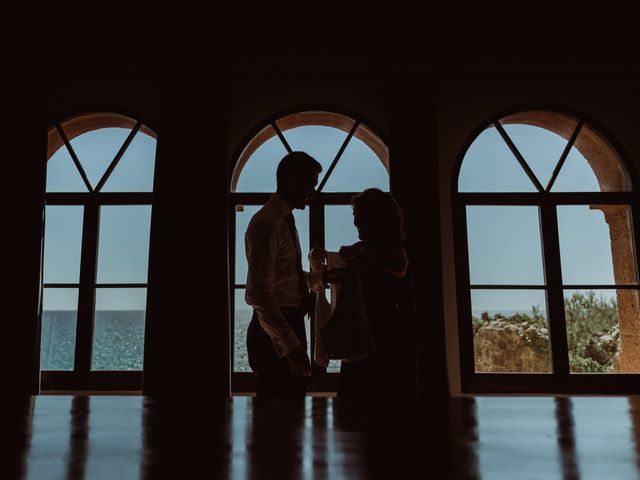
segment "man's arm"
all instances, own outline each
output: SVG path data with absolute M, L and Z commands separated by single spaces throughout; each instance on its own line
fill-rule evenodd
M 274 349 L 279 357 L 284 357 L 299 347 L 301 343 L 283 316 L 273 296 L 273 287 L 275 279 L 275 261 L 277 250 L 277 238 L 274 226 L 271 222 L 266 221 L 253 224 L 246 234 L 245 242 L 248 265 L 248 272 L 245 298 L 248 304 L 255 309 L 261 326 L 271 339 Z

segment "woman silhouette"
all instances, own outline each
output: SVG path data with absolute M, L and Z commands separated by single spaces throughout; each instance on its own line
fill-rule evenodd
M 409 345 L 411 336 L 405 321 L 406 275 L 408 264 L 404 243 L 403 217 L 399 206 L 391 194 L 372 187 L 353 197 L 352 202 L 354 224 L 358 231 L 360 241 L 352 245 L 340 247 L 339 253 L 346 265 L 342 278 L 345 282 L 337 301 L 336 312 L 342 302 L 361 302 L 373 342 L 375 352 L 362 358 L 342 362 L 339 381 L 338 398 L 342 403 L 357 406 L 371 405 L 371 399 L 379 399 L 389 395 L 406 395 L 410 388 L 404 376 L 410 360 Z M 321 269 L 327 253 L 323 250 L 315 248 L 310 254 L 312 269 Z M 357 278 L 356 289 L 347 289 L 346 283 L 351 278 Z M 357 298 L 351 292 L 357 291 Z

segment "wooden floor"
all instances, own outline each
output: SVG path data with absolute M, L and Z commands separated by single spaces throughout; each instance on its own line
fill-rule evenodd
M 414 410 L 411 406 L 386 404 L 359 423 L 353 421 L 356 412 L 340 409 L 332 398 L 308 398 L 299 402 L 236 397 L 228 400 L 188 399 L 159 401 L 138 396 L 41 396 L 19 401 L 4 401 L 0 415 L 0 439 L 3 445 L 0 478 L 59 479 L 89 478 L 121 480 L 143 478 L 210 479 L 221 478 L 248 479 L 308 479 L 411 478 L 554 479 L 640 479 L 640 397 L 483 397 L 452 400 L 437 411 Z

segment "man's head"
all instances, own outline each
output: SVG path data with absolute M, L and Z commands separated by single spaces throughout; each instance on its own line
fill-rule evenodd
M 308 154 L 300 151 L 296 151 L 288 154 L 281 160 L 277 168 L 277 193 L 287 201 L 292 208 L 305 209 L 306 201 L 315 195 L 315 186 L 317 185 L 319 175 L 322 170 L 321 164 Z

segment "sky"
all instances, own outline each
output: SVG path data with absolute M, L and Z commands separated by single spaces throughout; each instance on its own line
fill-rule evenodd
M 539 213 L 536 206 L 468 206 L 467 213 L 471 284 L 544 285 Z M 151 206 L 105 206 L 101 212 L 97 276 L 100 283 L 146 283 Z M 558 215 L 563 280 L 565 284 L 614 283 L 608 227 L 601 212 L 585 206 L 559 206 Z M 467 151 L 460 172 L 458 188 L 462 192 L 535 192 L 535 188 L 495 128 L 491 127 L 482 132 Z M 79 281 L 82 206 L 48 206 L 46 210 L 44 281 L 71 283 Z M 324 191 L 360 191 L 368 187 L 389 188 L 388 174 L 376 155 L 360 140 L 353 136 Z M 567 142 L 559 136 L 541 128 L 525 125 L 505 125 L 506 130 L 542 184 L 546 185 Z M 138 133 L 102 191 L 152 191 L 156 141 L 143 133 Z M 109 128 L 87 133 L 70 141 L 94 187 L 131 130 L 119 128 Z M 275 188 L 275 168 L 287 151 L 275 135 L 256 150 L 241 173 L 236 192 L 272 192 Z M 303 126 L 285 131 L 284 135 L 293 150 L 306 151 L 319 161 L 325 173 L 347 134 L 333 127 Z M 533 304 L 546 311 L 544 290 L 504 290 L 492 291 L 473 289 L 472 294 L 473 311 L 530 311 Z M 584 157 L 573 148 L 551 191 L 600 191 L 596 179 Z M 326 206 L 325 214 L 326 248 L 332 251 L 358 240 L 350 206 Z M 47 192 L 78 192 L 87 191 L 64 146 L 48 161 Z M 144 310 L 146 292 L 142 289 L 104 289 L 97 292 L 97 309 Z M 246 262 L 243 237 L 249 220 L 259 207 L 247 206 L 236 215 L 236 283 L 245 283 Z M 73 310 L 77 301 L 77 291 L 73 289 L 47 289 L 44 308 L 54 310 Z M 295 212 L 305 264 L 309 245 L 308 209 Z M 240 309 L 249 308 L 238 303 Z

